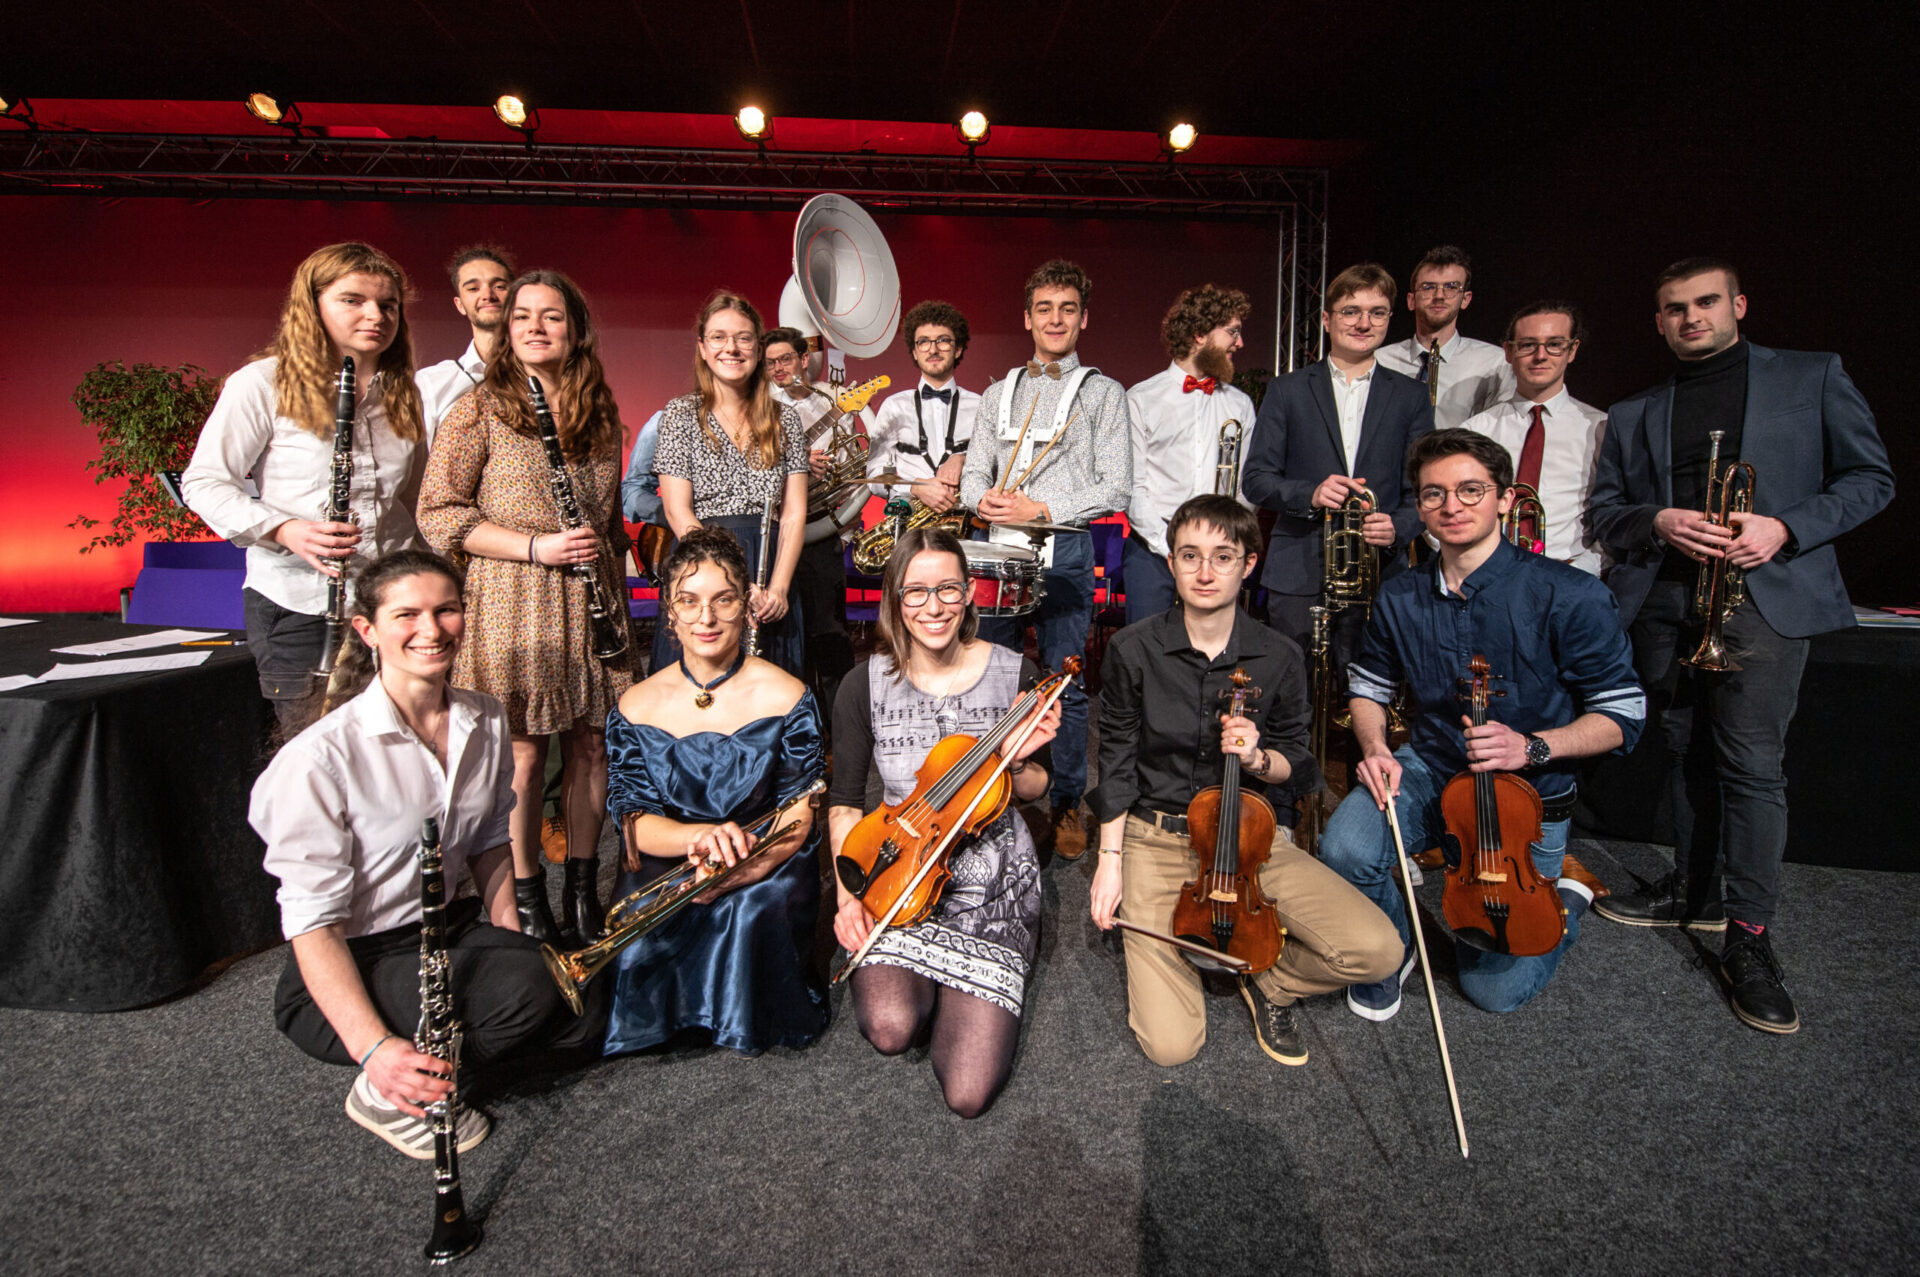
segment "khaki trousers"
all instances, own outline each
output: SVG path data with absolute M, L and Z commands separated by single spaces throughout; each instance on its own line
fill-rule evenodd
M 1397 970 L 1405 952 L 1395 928 L 1383 912 L 1351 885 L 1292 842 L 1288 830 L 1278 829 L 1259 879 L 1287 933 L 1281 954 L 1273 967 L 1253 978 L 1269 1000 L 1287 1005 L 1303 997 L 1379 980 Z M 1165 943 L 1127 931 L 1124 936 L 1130 1024 L 1144 1053 L 1157 1064 L 1168 1066 L 1191 1060 L 1206 1040 L 1205 1009 L 1200 974 L 1181 953 Z M 1184 836 L 1173 834 L 1130 814 L 1125 823 L 1121 917 L 1166 932 L 1181 886 L 1197 877 L 1200 862 Z

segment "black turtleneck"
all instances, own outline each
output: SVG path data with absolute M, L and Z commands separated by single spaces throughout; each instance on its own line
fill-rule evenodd
M 1705 504 L 1711 431 L 1723 431 L 1717 465 L 1723 473 L 1728 463 L 1740 457 L 1748 384 L 1749 344 L 1742 338 L 1727 349 L 1700 360 L 1683 362 L 1675 373 L 1670 445 L 1672 504 L 1679 508 L 1700 512 Z M 1674 550 L 1665 557 L 1678 578 L 1691 579 L 1696 565 Z

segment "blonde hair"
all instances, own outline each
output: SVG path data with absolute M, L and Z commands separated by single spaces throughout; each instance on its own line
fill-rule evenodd
M 717 398 L 715 379 L 702 354 L 707 324 L 715 314 L 730 310 L 741 314 L 751 324 L 756 344 L 754 365 L 745 391 L 754 446 L 748 459 L 754 469 L 767 470 L 778 464 L 783 451 L 780 413 L 774 401 L 759 346 L 765 331 L 760 314 L 744 297 L 724 289 L 716 291 L 700 310 L 693 330 L 697 341 L 692 363 L 696 388 L 700 400 L 698 420 L 712 450 L 722 451 L 727 443 L 713 431 L 710 421 Z
M 324 247 L 310 254 L 295 271 L 273 344 L 254 358 L 275 358 L 274 386 L 278 413 L 319 437 L 331 439 L 334 428 L 334 385 L 341 357 L 327 335 L 318 308 L 319 296 L 341 278 L 356 272 L 389 278 L 394 287 L 399 316 L 394 340 L 381 355 L 374 371 L 380 374 L 379 394 L 389 427 L 399 438 L 415 442 L 423 438 L 421 401 L 415 383 L 410 333 L 404 309 L 409 291 L 406 274 L 395 261 L 366 243 L 348 242 Z
M 509 327 L 517 297 L 526 286 L 549 286 L 563 297 L 571 345 L 556 386 L 545 388 L 563 452 L 576 461 L 592 455 L 617 454 L 625 432 L 598 353 L 598 339 L 585 298 L 573 280 L 558 271 L 534 270 L 521 275 L 512 282 L 503 308 Z M 539 434 L 530 399 L 528 374 L 514 351 L 509 333 L 506 339 L 496 341 L 483 377 L 482 387 L 492 398 L 501 420 L 515 431 L 531 437 Z

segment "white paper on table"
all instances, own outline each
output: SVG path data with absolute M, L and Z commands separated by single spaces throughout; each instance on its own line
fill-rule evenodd
M 37 684 L 41 681 L 38 677 L 29 675 L 12 676 L 0 677 L 0 694 L 28 686 Z
M 202 650 L 188 653 L 174 653 L 155 656 L 129 658 L 80 664 L 58 664 L 40 677 L 40 681 L 45 682 L 166 670 L 195 666 L 209 659 L 211 652 Z
M 0 617 L 0 628 L 38 623 L 38 618 L 12 618 Z
M 55 653 L 90 656 L 110 655 L 178 644 L 189 641 L 223 638 L 229 632 L 224 630 L 193 630 L 176 628 L 142 635 L 53 649 Z

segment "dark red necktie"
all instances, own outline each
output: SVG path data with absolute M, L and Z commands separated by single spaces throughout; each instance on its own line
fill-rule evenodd
M 1532 420 L 1524 439 L 1516 481 L 1517 483 L 1538 489 L 1544 446 L 1543 406 L 1535 403 L 1532 408 Z
M 1210 376 L 1199 379 L 1189 375 L 1184 378 L 1183 393 L 1191 393 L 1197 390 L 1209 396 L 1214 393 L 1217 385 L 1216 379 Z

